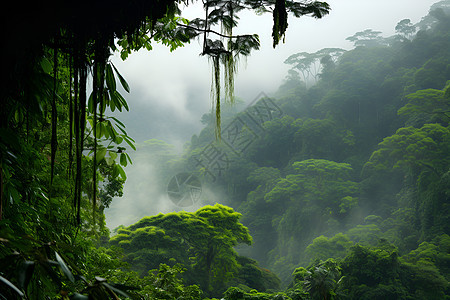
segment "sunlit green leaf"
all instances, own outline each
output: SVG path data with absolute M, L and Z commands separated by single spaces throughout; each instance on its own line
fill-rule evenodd
M 117 169 L 119 173 L 122 178 L 122 179 L 126 180 L 127 176 L 126 178 L 126 174 L 123 168 L 118 164 L 114 165 L 117 166 Z
M 134 144 L 134 140 L 131 138 L 127 136 L 123 136 L 123 137 L 125 141 L 132 149 L 136 151 L 136 148 Z
M 110 157 L 114 160 L 117 158 L 118 154 L 114 151 L 109 151 L 109 153 Z
M 109 167 L 110 166 L 113 165 L 115 161 L 112 157 L 106 156 L 105 157 L 105 161 Z
M 103 134 L 103 127 L 104 127 L 102 123 L 103 122 L 99 122 L 98 124 L 97 122 L 96 129 L 96 138 L 101 138 Z
M 118 144 L 118 145 L 122 143 L 123 139 L 121 136 L 117 135 L 114 140 L 114 143 Z
M 127 161 L 125 153 L 122 152 L 120 156 L 120 164 L 125 167 L 127 166 Z
M 87 121 L 88 121 L 90 126 L 91 126 L 92 129 L 93 125 L 93 117 L 91 116 L 87 116 Z
M 110 135 L 110 129 L 108 125 L 108 124 L 103 123 L 103 137 L 104 135 L 105 139 L 109 139 Z
M 120 166 L 117 164 L 115 164 L 113 168 L 112 177 L 115 178 L 120 175 L 119 168 Z
M 99 149 L 97 152 L 96 160 L 98 164 L 105 156 L 107 151 L 107 149 L 105 148 L 101 148 L 103 149 Z

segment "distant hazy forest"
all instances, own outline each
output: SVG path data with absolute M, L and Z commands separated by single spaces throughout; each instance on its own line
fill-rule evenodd
M 131 159 L 120 150 L 115 154 L 98 152 L 106 158 L 99 176 L 107 178 L 98 193 L 98 209 L 93 215 L 88 200 L 80 203 L 83 228 L 74 230 L 67 222 L 71 203 L 61 206 L 57 196 L 41 200 L 46 207 L 26 205 L 28 196 L 38 190 L 21 190 L 14 180 L 26 173 L 27 168 L 36 170 L 32 180 L 39 180 L 39 165 L 27 166 L 8 177 L 13 181 L 5 189 L 12 200 L 21 193 L 28 213 L 19 213 L 20 202 L 8 201 L 4 219 L 0 221 L 0 299 L 19 299 L 25 292 L 32 299 L 172 299 L 388 299 L 450 299 L 450 1 L 437 2 L 419 23 L 414 24 L 408 19 L 398 21 L 396 35 L 386 38 L 371 28 L 347 38 L 356 46 L 351 50 L 326 48 L 314 53 L 294 53 L 284 61 L 291 67 L 281 87 L 271 95 L 262 95 L 248 106 L 238 99 L 234 105 L 222 105 L 220 138 L 217 138 L 216 114 L 206 114 L 201 118 L 205 128 L 187 144 L 181 157 L 172 152 L 170 146 L 163 141 L 151 140 L 136 145 L 136 156 L 158 162 L 154 167 L 160 176 L 152 183 L 164 192 L 173 174 L 185 174 L 199 179 L 204 192 L 201 197 L 214 193 L 219 203 L 202 207 L 194 212 L 181 211 L 145 217 L 130 226 L 120 226 L 109 233 L 104 224 L 104 209 L 121 194 L 125 175 L 123 169 L 107 162 L 117 158 L 124 167 Z M 55 176 L 58 185 L 52 195 L 68 193 L 61 178 Z M 189 184 L 180 194 L 194 192 Z M 15 223 L 24 227 L 18 237 Z M 35 164 L 49 164 L 50 157 Z M 125 134 L 116 138 L 132 141 Z M 2 160 L 20 160 L 12 155 Z M 125 79 L 115 75 L 126 88 Z M 50 139 L 48 126 L 43 132 Z M 1 138 L 15 141 L 5 134 Z

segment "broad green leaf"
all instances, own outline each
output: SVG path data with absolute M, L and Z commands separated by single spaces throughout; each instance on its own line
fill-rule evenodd
M 91 116 L 87 116 L 87 121 L 88 121 L 90 126 L 91 126 L 92 129 L 93 125 L 93 117 Z
M 41 60 L 40 65 L 41 63 L 42 70 L 46 73 L 50 74 L 51 73 L 53 68 L 52 69 L 52 65 L 51 63 L 47 58 L 43 57 Z
M 97 122 L 96 129 L 96 138 L 101 138 L 103 134 L 103 127 L 104 127 L 102 123 L 103 122 L 99 122 L 98 124 Z
M 126 180 L 127 176 L 126 178 L 126 174 L 123 168 L 118 164 L 116 165 L 119 173 L 122 178 L 122 179 Z
M 117 91 L 114 91 L 114 94 L 117 100 L 120 101 L 122 107 L 123 106 L 128 112 L 129 110 L 129 108 L 127 103 L 123 96 Z
M 118 154 L 114 151 L 109 151 L 109 153 L 110 157 L 114 160 L 117 158 Z
M 106 156 L 105 159 L 106 162 L 108 166 L 109 166 L 113 165 L 115 161 L 112 157 Z
M 8 189 L 10 197 L 10 203 L 13 204 L 13 203 L 18 201 L 20 199 L 20 195 L 16 188 L 15 188 L 12 186 L 9 188 Z
M 121 136 L 117 135 L 114 140 L 114 144 L 115 143 L 118 145 L 122 143 L 123 139 Z
M 125 153 L 126 156 L 130 164 L 132 164 L 132 161 L 128 153 Z
M 116 84 L 114 76 L 113 71 L 110 64 L 109 63 L 106 67 L 106 79 L 107 86 L 110 91 L 115 91 L 116 89 Z
M 71 282 L 75 282 L 75 279 L 72 273 L 67 266 L 63 260 L 57 252 L 55 250 L 55 253 L 56 259 L 62 271 L 67 277 Z
M 129 85 L 128 84 L 124 78 L 118 71 L 116 67 L 111 63 L 111 64 L 119 78 L 119 80 L 121 84 L 125 91 L 129 93 L 130 91 Z
M 121 131 L 124 136 L 127 136 L 127 133 L 122 127 L 118 126 L 116 127 L 120 130 L 118 131 Z
M 96 159 L 97 163 L 98 163 L 105 157 L 107 150 L 106 148 L 102 148 L 102 149 L 97 150 L 97 154 Z
M 121 95 L 116 91 L 111 91 L 110 94 L 110 99 L 111 99 L 110 103 L 110 107 L 113 112 L 116 108 L 120 111 L 121 113 L 122 111 L 122 106 L 123 106 L 121 101 L 118 97 L 117 95 Z
M 122 152 L 120 156 L 120 164 L 125 167 L 127 166 L 127 159 L 125 153 Z
M 119 165 L 117 164 L 115 164 L 113 168 L 113 170 L 112 177 L 115 178 L 118 176 L 119 176 L 120 172 L 119 171 Z
M 118 123 L 118 125 L 122 126 L 124 129 L 126 127 L 121 121 L 114 117 L 110 117 L 117 123 Z
M 102 104 L 101 106 L 99 102 L 99 107 L 100 105 L 99 112 L 102 114 L 104 114 L 106 110 L 106 108 L 109 104 L 110 106 L 110 99 L 108 91 L 105 90 L 103 94 L 103 100 L 101 104 Z
M 105 138 L 105 139 L 109 139 L 110 135 L 111 132 L 109 127 L 108 124 L 103 124 L 103 134 Z
M 125 141 L 132 149 L 136 151 L 136 148 L 134 144 L 135 141 L 131 138 L 125 135 L 123 137 Z
M 110 108 L 112 112 L 114 112 L 116 108 L 116 101 L 115 97 L 112 96 L 111 99 L 110 103 L 108 104 L 110 104 Z
M 108 119 L 106 122 L 107 123 L 106 128 L 106 129 L 108 133 L 108 137 L 110 137 L 114 140 L 115 138 L 118 134 L 115 130 L 112 124 Z

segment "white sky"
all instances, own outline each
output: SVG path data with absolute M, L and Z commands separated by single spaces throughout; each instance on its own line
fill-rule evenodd
M 125 96 L 130 106 L 130 112 L 122 114 L 118 117 L 125 122 L 130 136 L 135 137 L 138 142 L 153 138 L 161 139 L 180 147 L 203 128 L 199 118 L 211 109 L 210 98 L 211 70 L 206 57 L 200 57 L 201 47 L 197 41 L 193 41 L 189 46 L 171 52 L 166 48 L 157 44 L 151 52 L 143 50 L 133 54 L 125 61 L 121 61 L 116 55 L 112 60 L 131 87 L 131 93 Z M 276 49 L 272 48 L 272 15 L 257 16 L 250 12 L 240 14 L 241 19 L 238 33 L 258 33 L 261 40 L 261 49 L 250 56 L 245 64 L 241 64 L 235 80 L 235 95 L 249 102 L 261 92 L 269 94 L 275 91 L 282 82 L 290 67 L 283 63 L 286 58 L 298 52 L 314 52 L 323 48 L 338 47 L 351 50 L 352 45 L 346 38 L 366 29 L 371 29 L 382 32 L 383 36 L 395 35 L 395 26 L 401 19 L 409 18 L 414 24 L 427 14 L 430 6 L 439 0 L 328 0 L 332 9 L 330 14 L 323 19 L 318 20 L 307 17 L 299 19 L 290 16 L 285 44 L 281 43 Z M 125 185 L 124 197 L 118 202 L 114 201 L 107 215 L 108 227 L 113 228 L 121 224 L 130 225 L 130 219 L 121 217 L 120 211 L 127 207 L 119 203 L 129 204 L 134 197 Z M 190 7 L 183 16 L 193 18 L 198 9 Z M 128 167 L 129 180 L 142 180 L 140 176 L 134 177 L 132 170 Z M 159 213 L 150 208 L 147 215 Z
M 273 50 L 271 37 L 272 15 L 257 16 L 250 12 L 241 13 L 239 33 L 258 33 L 261 40 L 261 49 L 252 53 L 245 64 L 241 62 L 235 85 L 235 95 L 249 102 L 260 92 L 270 93 L 275 91 L 282 82 L 290 66 L 283 63 L 286 58 L 295 53 L 302 52 L 314 52 L 320 49 L 329 47 L 352 48 L 352 44 L 344 39 L 360 31 L 370 29 L 381 31 L 385 37 L 395 34 L 395 25 L 404 18 L 409 18 L 414 24 L 428 13 L 429 7 L 439 0 L 328 0 L 332 9 L 330 15 L 318 20 L 307 17 L 297 19 L 290 15 L 286 41 Z M 166 129 L 176 120 L 186 122 L 181 130 L 184 134 L 176 134 L 177 128 L 169 134 L 164 132 L 168 142 L 174 141 L 178 137 L 187 137 L 186 128 L 194 128 L 189 136 L 198 131 L 201 127 L 199 120 L 202 114 L 209 111 L 210 107 L 209 95 L 211 79 L 211 68 L 206 57 L 200 57 L 201 48 L 197 40 L 171 53 L 165 46 L 156 45 L 152 51 L 143 50 L 133 54 L 124 62 L 117 57 L 112 60 L 127 80 L 132 90 L 131 94 L 126 96 L 133 112 L 134 107 L 141 113 L 147 108 L 152 119 L 152 128 L 156 126 L 149 138 L 163 138 L 156 132 L 157 128 Z M 198 9 L 190 6 L 183 15 L 189 18 L 197 15 Z

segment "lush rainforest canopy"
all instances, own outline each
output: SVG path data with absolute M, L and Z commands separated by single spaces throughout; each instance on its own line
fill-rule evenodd
M 257 35 L 233 35 L 241 10 L 273 13 L 273 47 L 284 38 L 289 13 L 320 18 L 330 11 L 327 3 L 303 1 L 203 1 L 205 16 L 190 21 L 180 16 L 181 1 L 94 1 L 30 3 L 27 7 L 15 2 L 2 16 L 6 45 L 2 49 L 5 60 L 0 92 L 0 299 L 234 299 L 447 299 L 450 295 L 450 1 L 437 2 L 417 25 L 406 19 L 398 21 L 395 36 L 385 38 L 371 28 L 348 37 L 355 49 L 326 48 L 313 53 L 302 52 L 290 55 L 285 62 L 291 69 L 277 92 L 244 109 L 241 103 L 221 108 L 221 101 L 232 100 L 236 59 L 260 48 Z M 133 51 L 161 43 L 173 50 L 196 38 L 202 42 L 202 54 L 210 59 L 214 68 L 212 87 L 215 112 L 203 116 L 204 129 L 190 140 L 181 158 L 170 154 L 166 143 L 153 140 L 137 145 L 116 113 L 130 108 L 121 91 L 130 92 L 129 84 L 109 58 L 117 50 L 124 60 Z M 104 210 L 123 193 L 127 165 L 132 164 L 133 149 L 157 159 L 162 183 L 178 172 L 187 172 L 200 178 L 204 187 L 222 196 L 220 204 L 207 205 L 194 212 L 183 211 L 144 217 L 137 223 L 116 228 L 111 234 L 105 226 Z M 212 152 L 221 159 L 207 160 Z M 221 85 L 221 69 L 226 81 Z

